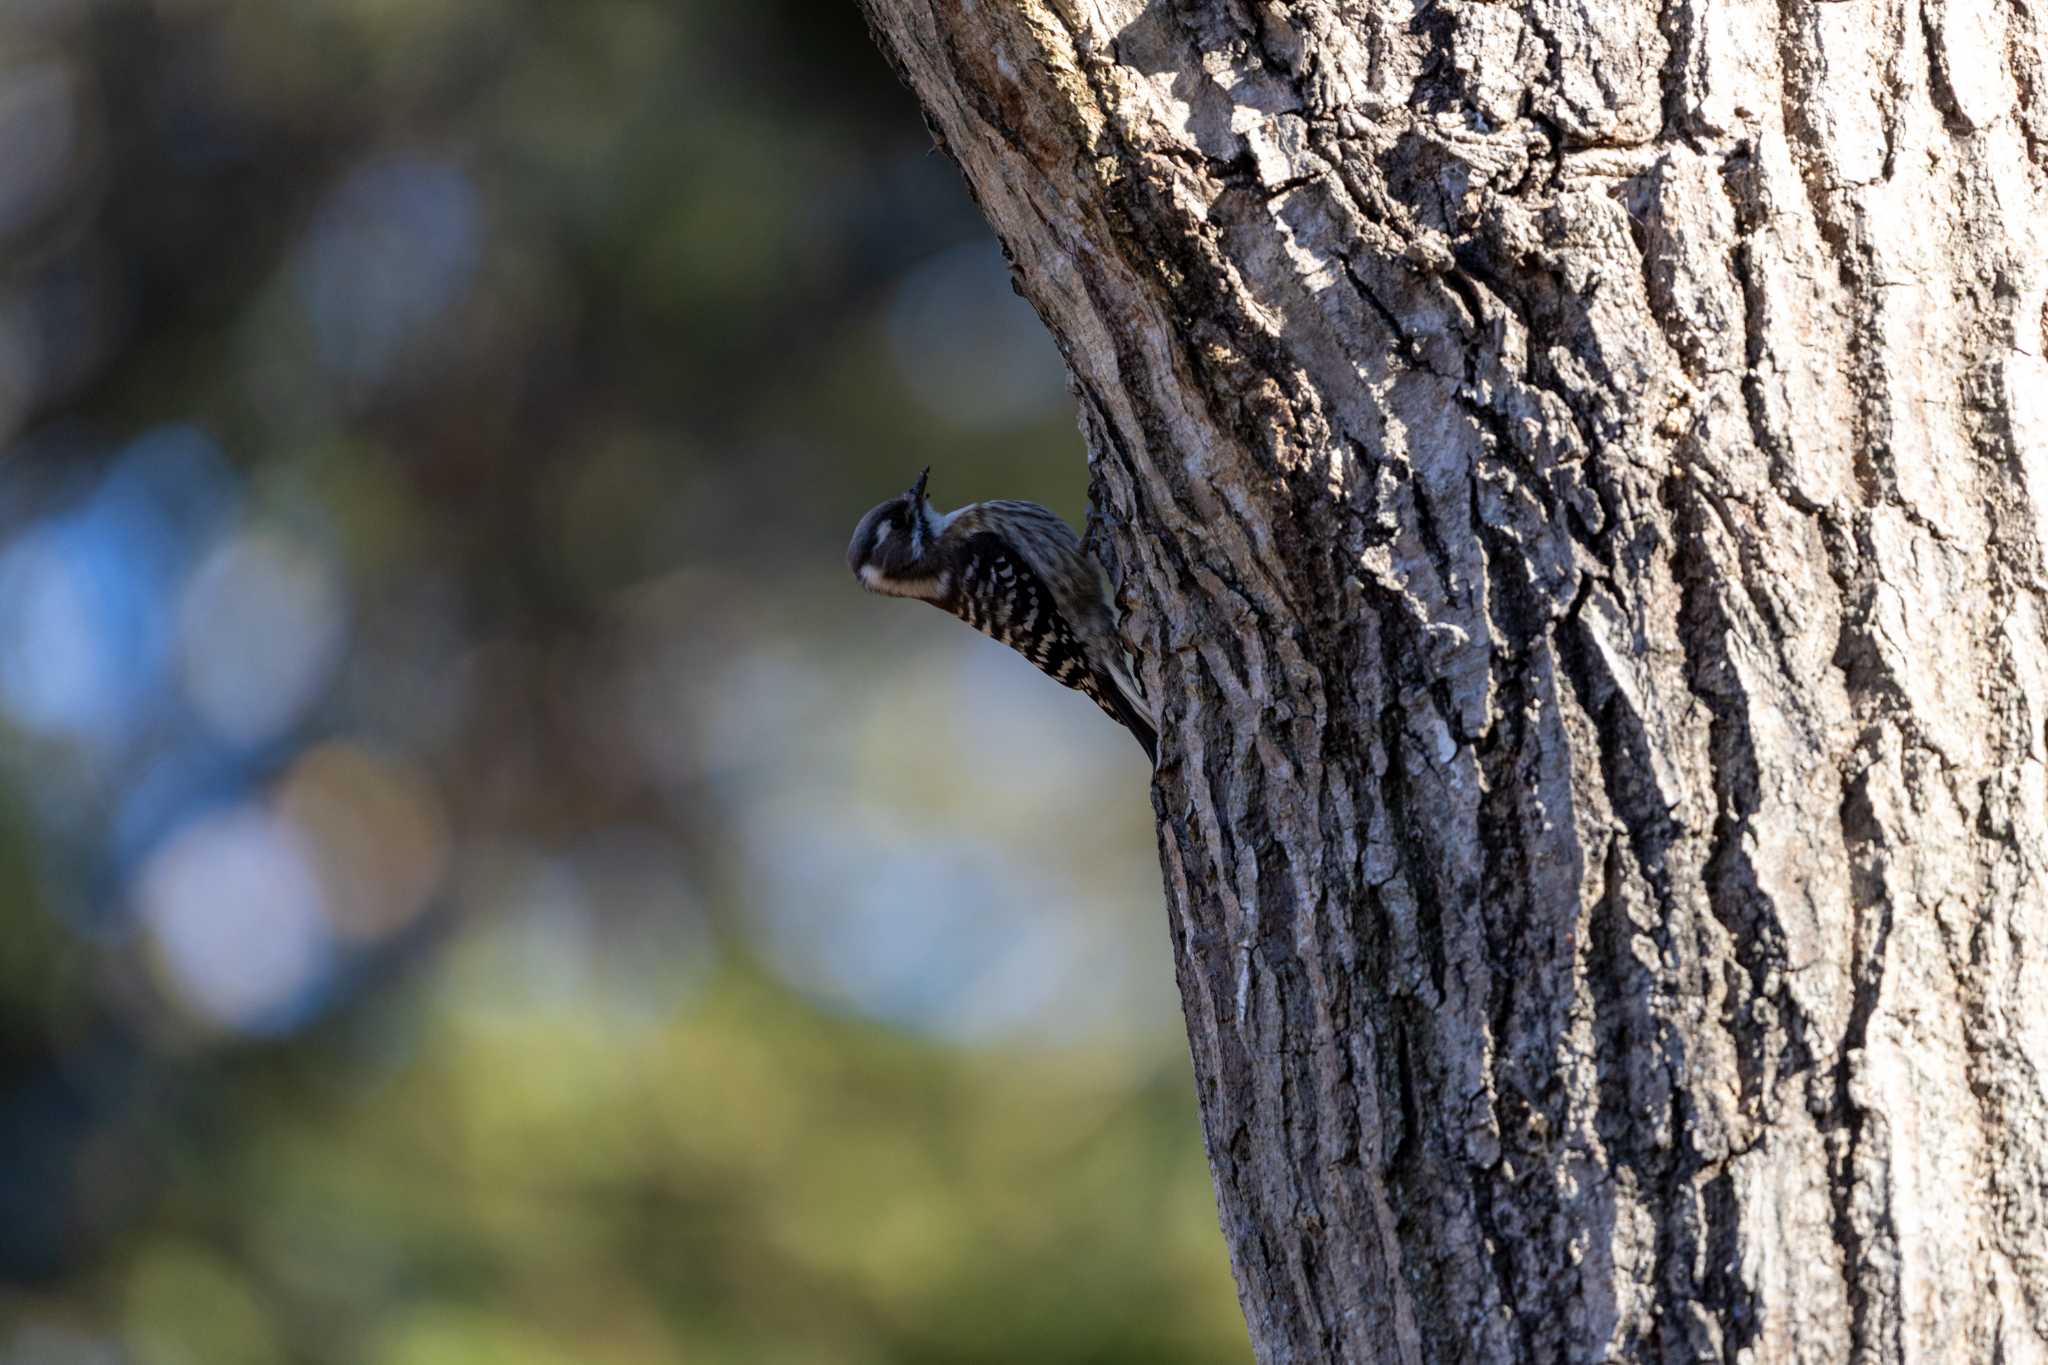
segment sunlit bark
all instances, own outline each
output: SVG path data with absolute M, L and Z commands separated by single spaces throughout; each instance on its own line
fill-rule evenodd
M 962 169 L 1074 371 L 1101 524 L 1164 715 L 1155 801 L 1172 931 L 1220 1210 L 1255 1348 L 1262 1361 L 2048 1359 L 2048 692 L 2042 529 L 2048 522 L 2048 64 L 2035 0 L 1796 5 L 1762 0 L 1377 4 L 1322 0 L 863 0 L 878 36 Z

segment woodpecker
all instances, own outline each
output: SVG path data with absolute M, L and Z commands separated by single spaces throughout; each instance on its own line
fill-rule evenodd
M 1119 633 L 1107 576 L 1062 519 L 1037 503 L 1007 500 L 980 501 L 941 515 L 927 500 L 928 467 L 908 491 L 871 509 L 858 524 L 848 548 L 847 565 L 869 592 L 926 600 L 1022 655 L 1057 681 L 1085 694 L 1113 719 L 1126 727 L 1156 762 L 1156 722 Z

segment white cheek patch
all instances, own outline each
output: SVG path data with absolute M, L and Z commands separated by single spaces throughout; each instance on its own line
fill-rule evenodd
M 931 599 L 943 597 L 948 583 L 948 576 L 944 575 L 937 579 L 913 579 L 907 580 L 892 578 L 877 566 L 870 564 L 862 567 L 859 575 L 864 587 L 871 591 L 886 595 Z
M 885 524 L 880 529 L 875 538 L 872 550 L 878 550 L 889 539 L 895 529 L 893 524 Z

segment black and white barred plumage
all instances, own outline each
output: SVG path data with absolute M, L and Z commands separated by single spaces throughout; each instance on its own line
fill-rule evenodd
M 926 494 L 927 470 L 909 491 L 870 510 L 859 522 L 848 549 L 848 566 L 869 591 L 927 601 L 1020 653 L 1057 681 L 1082 692 L 1137 737 L 1149 756 L 1156 757 L 1156 719 L 1143 694 L 1118 631 L 1107 578 L 1064 521 L 1037 503 L 1001 500 L 971 504 L 946 515 L 932 510 Z

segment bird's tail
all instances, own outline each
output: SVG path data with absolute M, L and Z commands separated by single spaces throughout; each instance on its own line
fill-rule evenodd
M 1103 709 L 1133 734 L 1144 749 L 1149 759 L 1157 764 L 1157 733 L 1155 720 L 1148 709 L 1141 709 L 1143 694 L 1134 676 L 1122 677 L 1112 672 L 1105 676 L 1100 673 L 1094 690 Z

